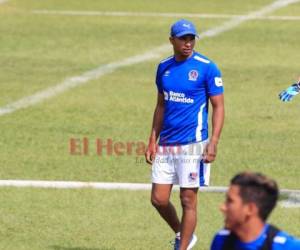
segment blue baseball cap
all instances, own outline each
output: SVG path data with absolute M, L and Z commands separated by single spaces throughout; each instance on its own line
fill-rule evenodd
M 185 35 L 193 35 L 198 37 L 198 33 L 197 33 L 195 25 L 191 22 L 187 20 L 183 19 L 180 20 L 174 23 L 171 27 L 171 31 L 170 33 L 171 37 L 181 37 Z

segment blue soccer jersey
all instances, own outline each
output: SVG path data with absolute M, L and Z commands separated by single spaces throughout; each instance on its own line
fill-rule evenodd
M 165 107 L 163 125 L 160 135 L 159 145 L 180 145 L 203 141 L 208 138 L 208 97 L 223 94 L 223 85 L 220 71 L 212 61 L 197 52 L 193 52 L 191 57 L 184 61 L 177 62 L 174 56 L 161 61 L 157 70 L 156 83 L 159 93 L 164 94 L 164 105 Z
M 273 240 L 272 249 L 273 250 L 300 250 L 300 240 L 293 237 L 284 232 L 281 231 L 277 233 Z M 263 245 L 264 242 L 267 237 L 266 232 L 269 225 L 266 225 L 261 234 L 258 238 L 250 242 L 245 243 L 238 240 L 236 240 L 235 245 L 235 250 L 260 250 Z M 220 230 L 216 235 L 213 241 L 211 246 L 211 250 L 222 250 L 225 242 L 228 237 L 230 233 L 228 230 Z

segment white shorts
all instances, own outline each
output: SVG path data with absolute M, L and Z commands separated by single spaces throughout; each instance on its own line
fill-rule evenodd
M 186 145 L 168 146 L 159 146 L 156 156 L 152 165 L 152 183 L 163 184 L 179 184 L 180 187 L 186 187 L 184 188 L 192 187 L 207 186 L 209 185 L 210 169 L 210 164 L 203 163 L 202 156 L 204 148 L 208 141 L 204 141 Z

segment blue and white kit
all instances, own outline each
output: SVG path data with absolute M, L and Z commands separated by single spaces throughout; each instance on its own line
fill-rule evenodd
M 299 250 L 300 248 L 300 240 L 293 237 L 282 231 L 279 231 L 273 240 L 272 249 L 275 250 Z M 267 236 L 266 235 L 266 231 L 270 225 L 266 224 L 260 235 L 254 240 L 250 242 L 242 242 L 238 240 L 236 240 L 235 245 L 235 249 L 238 250 L 260 250 Z M 222 250 L 225 242 L 227 238 L 230 234 L 230 231 L 223 229 L 217 233 L 213 241 L 211 246 L 211 250 Z
M 156 77 L 156 83 L 159 93 L 164 94 L 164 116 L 162 129 L 160 133 L 159 144 L 160 147 L 176 147 L 180 146 L 185 147 L 184 152 L 193 150 L 185 148 L 190 144 L 193 148 L 196 144 L 203 149 L 208 139 L 208 103 L 209 97 L 223 94 L 223 85 L 220 71 L 214 63 L 206 57 L 194 51 L 193 54 L 186 60 L 178 62 L 173 56 L 161 61 L 158 67 Z M 210 166 L 203 166 L 202 152 L 196 156 L 192 155 L 191 164 L 187 167 L 178 166 L 177 162 L 184 161 L 186 166 L 188 156 L 186 154 L 181 160 L 177 160 L 175 163 L 163 163 L 173 155 L 163 154 L 157 154 L 156 159 L 159 164 L 154 162 L 153 167 L 152 182 L 165 184 L 168 183 L 178 183 L 183 187 L 197 186 L 197 184 L 191 184 L 198 181 L 198 187 L 202 177 L 203 186 L 207 184 L 200 172 L 200 167 L 202 163 L 203 172 L 210 173 L 204 169 Z M 173 176 L 169 178 L 158 178 L 165 175 L 161 172 L 167 169 L 166 176 Z M 177 172 L 180 168 L 184 172 Z M 175 171 L 170 171 L 171 167 Z M 174 173 L 178 175 L 174 177 Z
M 156 81 L 158 91 L 164 95 L 165 103 L 165 111 L 162 132 L 161 130 L 159 145 L 169 145 L 178 144 L 182 145 L 207 140 L 208 138 L 208 97 L 218 95 L 223 93 L 223 85 L 220 71 L 214 63 L 207 58 L 197 52 L 193 52 L 192 56 L 185 61 L 177 62 L 174 57 L 170 57 L 162 61 L 159 65 L 157 70 Z

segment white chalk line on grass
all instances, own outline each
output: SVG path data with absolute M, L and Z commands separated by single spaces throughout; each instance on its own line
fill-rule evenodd
M 279 203 L 282 207 L 291 208 L 299 208 L 300 206 L 300 194 L 298 193 L 293 193 L 289 194 L 289 196 L 287 200 L 284 200 Z
M 117 69 L 123 67 L 128 66 L 149 60 L 160 57 L 158 53 L 160 49 L 165 49 L 165 47 L 161 47 L 154 51 L 150 52 L 140 55 L 132 57 L 127 58 L 120 61 L 107 64 L 86 72 L 81 75 L 68 78 L 60 84 L 48 88 L 38 92 L 30 96 L 25 97 L 17 101 L 4 106 L 0 108 L 0 116 L 3 115 L 8 114 L 20 109 L 29 107 L 41 102 L 47 99 L 49 99 L 78 86 L 86 84 L 88 81 L 92 80 L 97 79 L 106 74 L 111 73 Z
M 88 188 L 92 189 L 109 190 L 146 190 L 148 191 L 151 190 L 152 184 L 138 183 L 124 183 L 102 182 L 88 182 L 66 181 L 53 181 L 31 180 L 0 180 L 0 187 L 36 188 L 59 189 L 84 189 Z M 291 208 L 300 207 L 300 190 L 286 189 L 281 189 L 280 192 L 282 194 L 289 195 L 288 199 L 280 202 L 280 206 Z M 199 192 L 221 193 L 225 193 L 228 188 L 221 186 L 211 186 L 209 187 L 200 187 Z M 175 186 L 173 190 L 179 190 L 179 186 Z
M 4 106 L 0 108 L 0 116 L 15 112 L 15 111 L 29 107 L 56 96 L 78 86 L 83 85 L 92 80 L 97 79 L 106 74 L 111 73 L 120 68 L 151 60 L 159 57 L 166 51 L 170 50 L 170 44 L 164 44 L 164 45 L 157 47 L 146 53 L 127 58 L 119 61 L 110 63 L 106 65 L 102 65 L 95 69 L 84 73 L 82 75 L 71 77 L 62 82 L 57 85 L 38 92 L 30 96 L 25 97 Z M 278 0 L 256 11 L 252 12 L 244 16 L 235 17 L 214 28 L 208 30 L 200 34 L 200 40 L 209 37 L 213 37 L 223 33 L 232 29 L 247 21 L 267 14 L 281 8 L 293 3 L 299 2 L 300 0 Z
M 119 12 L 97 11 L 84 11 L 64 10 L 58 11 L 60 10 L 46 10 L 40 9 L 42 10 L 36 10 L 30 11 L 34 14 L 50 15 L 85 16 L 106 16 L 129 17 L 166 17 L 175 18 L 173 17 L 179 18 L 186 17 L 191 18 L 214 19 L 222 19 L 239 18 L 243 15 L 221 14 L 212 14 L 204 13 L 200 14 L 192 13 L 165 13 L 143 12 Z M 300 16 L 260 16 L 253 18 L 259 20 L 280 20 L 287 21 L 292 20 L 290 21 L 300 20 Z
M 152 184 L 142 183 L 128 183 L 106 182 L 92 182 L 70 181 L 54 181 L 48 180 L 50 181 L 40 180 L 0 180 L 0 187 L 25 187 L 46 188 L 69 189 L 75 189 L 90 188 L 94 189 L 115 190 L 151 190 Z M 207 187 L 200 187 L 200 191 L 207 192 L 217 192 L 222 193 L 226 192 L 228 188 L 223 186 L 209 186 Z M 289 195 L 291 194 L 296 195 L 300 195 L 300 190 L 292 189 L 281 189 L 279 193 Z M 174 186 L 174 189 L 179 190 L 178 186 Z

